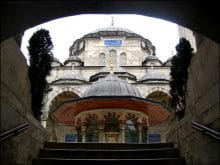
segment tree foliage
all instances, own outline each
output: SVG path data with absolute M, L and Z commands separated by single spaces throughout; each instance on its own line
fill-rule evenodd
M 46 78 L 47 75 L 49 75 L 51 68 L 51 62 L 53 55 L 52 53 L 53 45 L 50 35 L 48 30 L 43 29 L 39 29 L 41 30 L 36 31 L 29 40 L 29 44 L 28 48 L 30 57 L 29 76 L 31 84 L 32 104 L 32 108 L 34 116 L 38 119 L 40 119 L 42 105 L 43 97 L 48 85 Z
M 176 47 L 177 54 L 172 58 L 171 63 L 172 64 L 171 69 L 170 76 L 171 74 L 170 88 L 171 88 L 170 92 L 171 96 L 171 104 L 172 108 L 175 108 L 176 112 L 180 112 L 180 110 L 183 114 L 185 110 L 185 100 L 187 88 L 188 72 L 188 66 L 189 68 L 191 58 L 193 54 L 192 53 L 193 49 L 190 44 L 189 41 L 184 38 L 180 38 L 179 43 Z

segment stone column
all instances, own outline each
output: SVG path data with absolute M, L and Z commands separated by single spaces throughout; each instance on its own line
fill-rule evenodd
M 40 121 L 42 126 L 45 128 L 46 128 L 46 123 L 48 116 L 47 112 L 45 111 L 45 107 L 42 111 L 41 120 L 42 121 Z
M 41 124 L 45 129 L 46 127 L 46 120 L 41 120 Z
M 120 131 L 121 143 L 125 143 L 125 124 L 123 123 L 121 124 L 120 125 Z
M 101 122 L 99 124 L 99 143 L 104 143 L 105 141 L 104 133 L 104 129 L 105 125 Z
M 137 127 L 138 131 L 138 143 L 142 143 L 142 126 L 139 122 L 138 124 L 138 129 Z
M 86 126 L 81 126 L 82 134 L 82 142 L 85 143 L 86 141 Z
M 74 127 L 73 132 L 75 136 L 75 141 L 77 144 L 78 140 L 78 129 L 77 131 L 76 127 Z

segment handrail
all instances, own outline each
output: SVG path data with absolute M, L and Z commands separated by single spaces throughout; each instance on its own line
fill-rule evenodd
M 8 130 L 0 134 L 0 141 L 6 140 L 7 139 L 18 134 L 19 133 L 25 130 L 29 127 L 29 123 L 26 122 L 14 128 Z
M 220 132 L 214 130 L 200 123 L 193 121 L 190 123 L 192 124 L 192 128 L 193 128 L 202 132 L 205 134 L 206 134 L 218 140 L 220 140 Z

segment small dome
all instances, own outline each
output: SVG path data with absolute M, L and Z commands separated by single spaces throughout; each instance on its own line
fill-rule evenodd
M 77 56 L 73 55 L 75 56 L 70 56 L 66 61 L 65 59 L 64 65 L 65 65 L 70 62 L 76 62 L 81 65 L 83 64 L 82 60 Z
M 55 62 L 60 63 L 59 59 L 55 57 L 53 57 L 52 61 Z
M 159 61 L 161 60 L 157 59 L 159 58 L 154 55 L 149 55 L 151 56 L 146 57 L 144 61 L 159 60 Z
M 162 62 L 158 59 L 159 58 L 154 55 L 149 55 L 151 56 L 146 57 L 144 61 L 143 60 L 142 65 L 151 65 L 152 62 L 156 62 L 158 66 L 159 65 L 162 65 Z
M 57 66 L 61 66 L 62 65 L 60 61 L 59 62 L 59 58 L 58 60 L 57 58 L 53 56 L 52 59 L 51 66 L 53 67 Z
M 164 66 L 171 66 L 171 64 L 172 66 L 171 61 L 173 57 L 171 57 L 167 59 L 168 60 L 164 62 Z
M 87 89 L 83 95 L 83 97 L 94 96 L 129 96 L 142 97 L 138 89 L 134 87 L 130 84 L 123 80 L 119 78 L 115 75 L 113 74 L 109 74 L 107 77 L 100 79 L 94 83 L 93 84 L 92 86 Z

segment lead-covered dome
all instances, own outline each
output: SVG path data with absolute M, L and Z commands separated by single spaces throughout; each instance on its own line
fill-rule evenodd
M 113 26 L 107 26 L 109 27 L 100 28 L 92 32 L 93 33 L 95 33 L 103 31 L 123 31 L 129 33 L 135 33 L 130 30 L 125 28 Z
M 139 79 L 139 82 L 143 82 L 154 81 L 164 81 L 169 82 L 169 77 L 161 73 L 146 73 L 144 76 Z
M 158 59 L 159 58 L 154 55 L 150 55 L 149 57 L 148 55 L 142 63 L 143 66 L 162 66 L 162 62 Z
M 150 40 L 146 39 L 140 35 L 128 29 L 120 27 L 112 26 L 107 26 L 109 27 L 101 28 L 100 28 L 91 32 L 76 40 L 73 43 L 70 47 L 69 50 L 70 53 L 68 54 L 71 56 L 75 55 L 79 55 L 83 52 L 85 51 L 86 43 L 86 39 L 91 38 L 102 39 L 100 38 L 107 37 L 114 37 L 139 38 L 141 39 L 141 46 L 143 50 L 146 50 L 153 53 L 155 48 L 152 44 Z
M 92 86 L 87 89 L 83 95 L 83 97 L 94 96 L 129 96 L 142 97 L 138 89 L 134 87 L 130 84 L 123 80 L 119 78 L 115 75 L 113 74 L 109 74 L 107 77 L 100 79 L 94 83 L 93 84 Z

